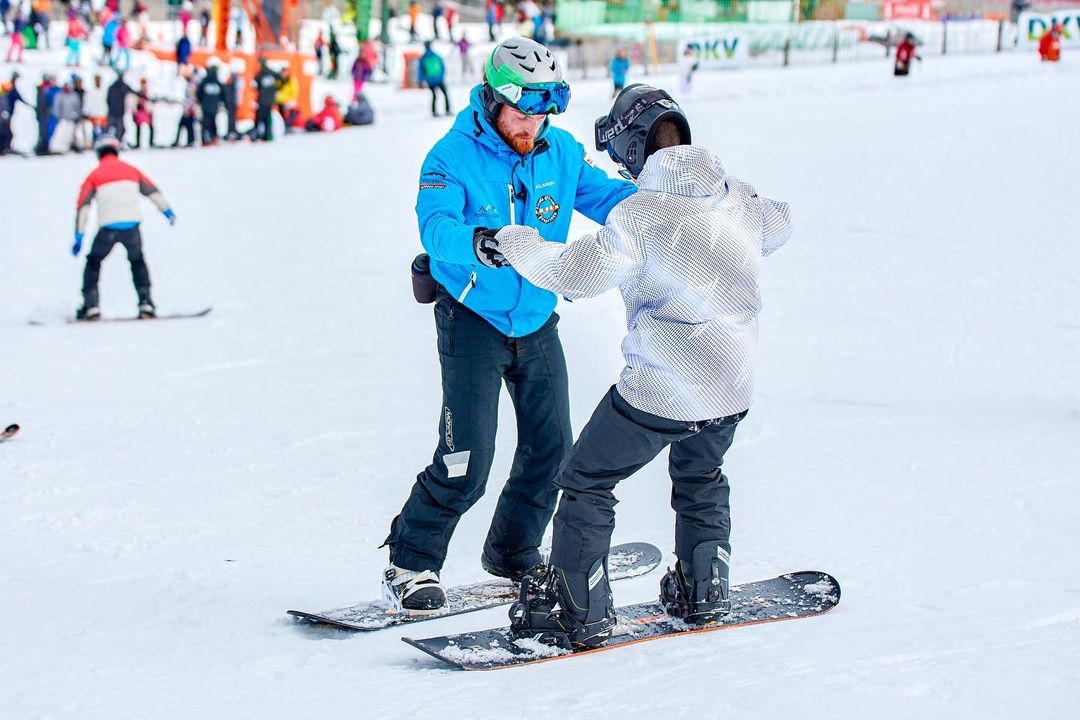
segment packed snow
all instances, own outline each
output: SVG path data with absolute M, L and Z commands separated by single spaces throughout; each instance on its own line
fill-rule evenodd
M 362 635 L 303 627 L 284 615 L 286 608 L 321 609 L 377 597 L 387 528 L 435 446 L 440 396 L 432 312 L 411 300 L 408 263 L 419 250 L 413 207 L 419 163 L 451 121 L 429 117 L 427 93 L 370 87 L 378 123 L 373 127 L 202 150 L 128 153 L 173 202 L 179 221 L 173 230 L 146 204 L 145 249 L 160 311 L 215 308 L 201 320 L 30 327 L 27 318 L 76 308 L 83 261 L 69 256 L 75 195 L 93 157 L 0 158 L 0 367 L 0 424 L 21 423 L 21 434 L 0 446 L 0 613 L 7 621 L 0 647 L 0 716 L 23 719 L 507 718 L 588 711 L 593 717 L 874 718 L 1070 718 L 1080 704 L 1080 482 L 1080 302 L 1080 246 L 1075 214 L 1080 175 L 1078 63 L 1048 67 L 1021 53 L 928 59 L 906 80 L 893 79 L 889 62 L 699 74 L 685 105 L 697 142 L 718 151 L 730 172 L 793 206 L 793 240 L 765 262 L 757 399 L 725 463 L 733 485 L 733 584 L 804 569 L 828 571 L 840 581 L 844 599 L 824 617 L 694 635 L 489 674 L 455 672 L 398 640 L 506 625 L 505 608 Z M 577 431 L 621 369 L 622 304 L 616 293 L 559 307 Z M 615 540 L 673 545 L 665 458 L 621 484 Z M 443 576 L 447 583 L 480 582 L 479 552 L 515 441 L 511 404 L 505 399 L 491 491 L 459 524 Z M 570 112 L 555 121 L 589 144 L 593 120 L 607 109 L 609 87 L 592 79 L 576 83 Z M 106 315 L 131 314 L 136 301 L 122 251 L 103 265 L 102 308 Z M 619 605 L 655 598 L 660 571 L 612 586 Z M 677 88 L 673 75 L 650 79 Z M 579 218 L 575 233 L 596 227 Z

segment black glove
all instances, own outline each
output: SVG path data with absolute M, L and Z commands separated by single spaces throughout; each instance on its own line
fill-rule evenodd
M 495 236 L 499 229 L 476 227 L 473 236 L 474 251 L 479 261 L 485 266 L 496 269 L 511 265 L 499 250 L 499 243 Z

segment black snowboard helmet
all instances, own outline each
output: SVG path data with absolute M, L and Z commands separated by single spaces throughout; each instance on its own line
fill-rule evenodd
M 638 83 L 626 87 L 616 98 L 608 115 L 597 119 L 595 126 L 595 143 L 598 151 L 606 151 L 610 158 L 623 166 L 632 178 L 636 178 L 640 173 L 648 157 L 656 150 L 655 139 L 657 129 L 663 121 L 671 121 L 679 132 L 682 145 L 691 144 L 691 135 L 688 121 L 682 110 L 666 91 L 644 84 Z

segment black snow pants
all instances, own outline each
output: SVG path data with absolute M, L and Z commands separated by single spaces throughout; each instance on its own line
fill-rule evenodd
M 437 105 L 438 96 L 436 92 L 441 92 L 443 97 L 443 102 L 446 116 L 451 114 L 449 97 L 444 83 L 430 84 L 429 87 L 432 95 L 431 104 L 431 108 L 433 116 L 438 116 Z
M 512 572 L 522 572 L 541 561 L 538 549 L 558 498 L 553 480 L 572 441 L 565 359 L 557 331 L 558 316 L 554 313 L 540 329 L 522 337 L 508 337 L 439 288 L 434 310 L 441 367 L 443 400 L 439 424 L 439 442 L 432 463 L 420 473 L 400 514 L 393 520 L 388 540 L 392 563 L 411 570 L 441 570 L 452 534 L 461 516 L 483 496 L 494 454 L 499 396 L 504 381 L 515 408 L 518 442 L 510 474 L 498 501 L 482 553 L 490 565 Z
M 272 133 L 271 116 L 273 104 L 258 104 L 256 110 L 252 135 L 252 139 L 258 140 L 273 141 Z
M 132 278 L 140 303 L 151 303 L 150 280 L 147 265 L 143 256 L 139 226 L 128 229 L 119 229 L 101 228 L 96 235 L 86 260 L 82 291 L 85 307 L 95 307 L 99 305 L 98 288 L 98 281 L 101 263 L 118 242 L 125 247 L 131 268 Z
M 724 455 L 733 441 L 736 427 L 747 413 L 696 422 L 670 420 L 632 408 L 613 387 L 598 406 L 568 456 L 555 484 L 564 492 L 554 519 L 551 564 L 567 572 L 588 572 L 593 564 L 608 553 L 615 521 L 615 486 L 651 461 L 670 444 L 669 471 L 672 482 L 671 506 L 676 511 L 675 552 L 684 565 L 692 563 L 693 550 L 702 541 L 718 539 L 728 541 L 730 534 L 729 483 L 721 471 Z

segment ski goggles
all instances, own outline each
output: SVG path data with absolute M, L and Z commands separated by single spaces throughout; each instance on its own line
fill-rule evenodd
M 509 84 L 492 88 L 494 91 L 520 112 L 530 115 L 549 114 L 560 114 L 567 109 L 570 98 L 570 86 L 565 82 L 550 82 L 546 83 L 537 83 L 524 86 Z

